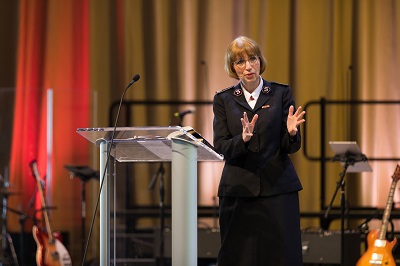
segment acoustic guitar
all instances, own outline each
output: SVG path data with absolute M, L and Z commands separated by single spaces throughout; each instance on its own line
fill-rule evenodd
M 388 224 L 393 202 L 393 198 L 397 183 L 400 177 L 400 167 L 398 164 L 392 178 L 392 182 L 389 194 L 388 199 L 382 220 L 382 224 L 381 229 L 372 230 L 368 233 L 367 237 L 367 241 L 368 247 L 365 253 L 361 256 L 356 265 L 359 266 L 375 265 L 396 266 L 396 263 L 392 255 L 392 251 L 398 240 L 395 238 L 391 241 L 386 240 L 386 235 Z
M 60 236 L 52 232 L 50 225 L 49 217 L 47 211 L 47 207 L 46 203 L 39 173 L 36 161 L 32 161 L 30 164 L 31 169 L 34 176 L 40 193 L 43 216 L 45 221 L 46 233 L 38 227 L 39 226 L 34 225 L 32 230 L 33 236 L 37 245 L 36 262 L 38 266 L 71 266 L 72 262 L 69 254 L 67 250 L 60 240 Z

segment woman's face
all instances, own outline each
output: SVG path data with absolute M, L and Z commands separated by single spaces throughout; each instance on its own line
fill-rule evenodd
M 257 83 L 256 86 L 258 85 L 260 70 L 260 61 L 258 57 L 254 55 L 249 56 L 247 54 L 240 56 L 234 63 L 234 68 L 239 78 L 244 84 L 245 85 L 255 83 Z

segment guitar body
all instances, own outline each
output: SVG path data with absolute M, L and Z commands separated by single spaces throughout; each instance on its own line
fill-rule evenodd
M 389 266 L 397 266 L 392 254 L 392 251 L 398 240 L 395 238 L 391 241 L 383 240 L 379 240 L 380 230 L 376 229 L 369 232 L 367 237 L 368 249 L 361 257 L 357 262 L 356 266 L 382 265 Z
M 372 230 L 368 233 L 367 240 L 368 247 L 365 253 L 361 256 L 356 265 L 357 266 L 377 265 L 390 266 L 396 266 L 396 264 L 392 254 L 392 251 L 398 240 L 395 238 L 391 241 L 387 241 L 386 235 L 388 224 L 389 219 L 392 207 L 394 194 L 395 192 L 397 183 L 400 178 L 400 167 L 398 164 L 392 177 L 392 181 L 387 202 L 386 206 L 382 220 L 382 224 L 381 229 Z
M 38 266 L 71 266 L 72 262 L 69 254 L 67 250 L 60 240 L 55 237 L 54 236 L 52 242 L 49 238 L 48 234 L 43 232 L 37 226 L 33 226 L 32 232 L 36 243 L 38 247 L 36 254 L 36 262 Z
M 37 266 L 72 266 L 72 262 L 69 254 L 67 250 L 60 240 L 60 235 L 54 234 L 52 232 L 48 215 L 46 203 L 38 169 L 36 161 L 32 161 L 30 164 L 33 176 L 35 177 L 42 202 L 43 216 L 46 227 L 47 234 L 41 230 L 35 225 L 33 226 L 32 231 L 34 239 L 38 246 L 36 254 L 36 260 Z

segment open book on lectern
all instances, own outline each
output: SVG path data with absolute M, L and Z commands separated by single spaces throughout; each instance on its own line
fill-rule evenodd
M 124 162 L 150 162 L 171 161 L 172 155 L 172 147 L 171 143 L 173 139 L 179 139 L 191 143 L 197 147 L 197 153 L 198 161 L 223 161 L 223 156 L 215 151 L 213 146 L 202 136 L 191 127 L 172 126 L 164 127 L 148 126 L 150 127 L 117 127 L 112 142 L 113 144 L 110 153 L 117 161 Z M 107 128 L 78 128 L 77 132 L 98 146 L 102 143 L 111 143 L 114 128 L 109 127 Z
M 175 131 L 169 134 L 167 137 L 169 139 L 175 138 L 191 142 L 192 143 L 197 145 L 200 143 L 199 142 L 204 144 L 211 149 L 215 151 L 214 147 L 199 133 L 189 126 L 185 126 L 180 130 Z M 182 131 L 183 130 L 187 132 L 189 134 L 186 134 Z M 198 140 L 198 142 L 192 141 L 194 140 Z

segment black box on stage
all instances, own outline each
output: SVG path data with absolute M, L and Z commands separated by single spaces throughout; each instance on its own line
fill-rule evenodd
M 198 233 L 197 237 L 198 243 L 198 258 L 217 258 L 220 246 L 220 237 L 219 230 L 215 229 L 198 229 Z M 164 254 L 163 254 L 165 258 L 171 258 L 172 252 L 172 235 L 170 229 L 166 229 L 164 232 Z M 160 256 L 160 231 L 155 229 L 155 239 L 156 243 L 155 256 L 158 257 Z
M 341 264 L 341 235 L 340 231 L 321 230 L 319 231 L 314 231 L 310 232 L 304 231 L 302 233 L 302 242 L 303 262 L 313 264 Z M 344 265 L 355 265 L 360 257 L 360 250 L 361 240 L 359 232 L 353 231 L 355 232 L 345 232 L 344 237 L 345 246 L 344 249 Z

